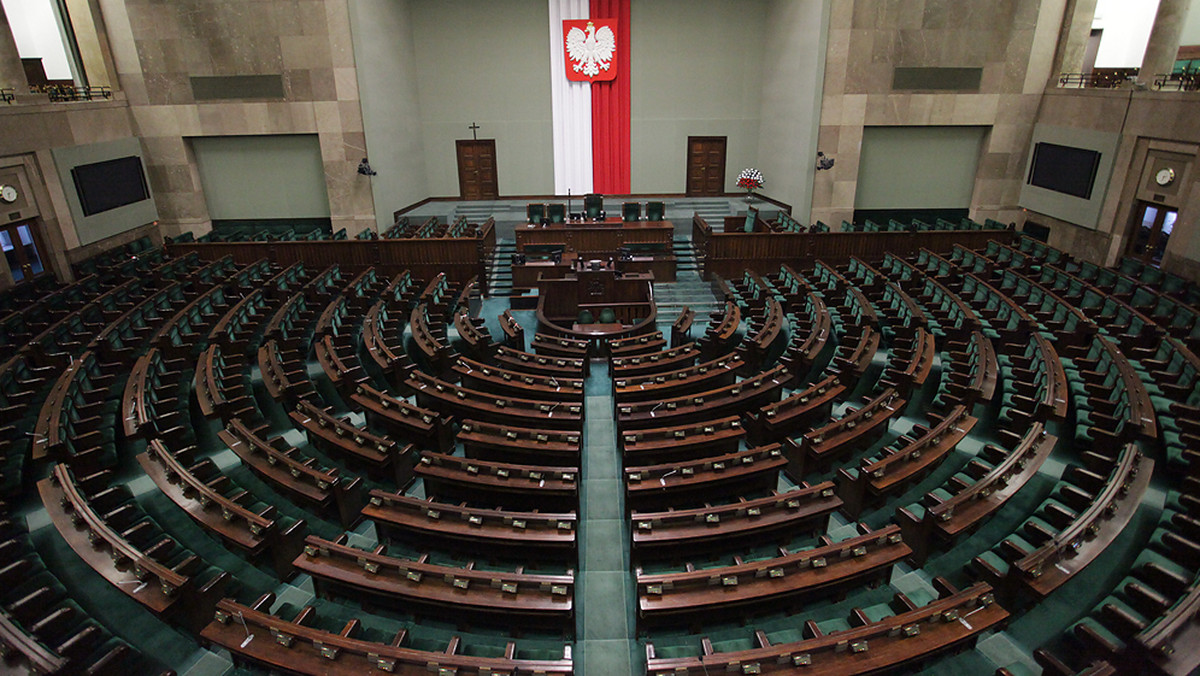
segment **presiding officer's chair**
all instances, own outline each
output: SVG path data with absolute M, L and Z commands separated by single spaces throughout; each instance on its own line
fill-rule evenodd
M 603 196 L 596 194 L 589 194 L 584 197 L 584 203 L 585 217 L 590 220 L 599 219 L 603 208 Z

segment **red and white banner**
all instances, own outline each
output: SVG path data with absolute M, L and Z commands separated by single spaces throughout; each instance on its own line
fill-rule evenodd
M 556 194 L 592 192 L 628 195 L 630 187 L 630 0 L 549 0 L 552 110 Z
M 579 19 L 575 20 L 564 20 L 562 30 L 567 80 L 593 82 L 614 80 L 617 73 L 616 63 L 619 59 L 617 47 L 617 23 L 615 19 Z

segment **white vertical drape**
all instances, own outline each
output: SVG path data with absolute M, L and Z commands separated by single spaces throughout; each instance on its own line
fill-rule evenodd
M 589 18 L 589 0 L 549 0 L 550 64 L 555 191 L 558 195 L 591 193 L 593 185 L 591 86 L 589 82 L 573 82 L 566 79 L 562 27 L 562 20 Z

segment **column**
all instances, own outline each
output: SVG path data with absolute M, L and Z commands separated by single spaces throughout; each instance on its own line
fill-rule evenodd
M 2 8 L 0 8 L 0 88 L 14 88 L 19 93 L 27 93 L 28 87 L 23 68 L 7 17 Z
M 1073 73 L 1082 72 L 1085 55 L 1098 0 L 1069 0 L 1064 12 L 1064 17 L 1058 45 L 1058 53 L 1054 72 L 1050 73 L 1052 82 L 1056 84 L 1061 73 Z
M 1150 35 L 1139 73 L 1138 80 L 1152 87 L 1155 76 L 1171 72 L 1177 55 L 1182 27 L 1188 13 L 1190 0 L 1160 0 L 1154 25 Z

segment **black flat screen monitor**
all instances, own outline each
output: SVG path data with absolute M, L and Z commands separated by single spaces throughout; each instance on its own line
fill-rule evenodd
M 138 156 L 130 156 L 74 167 L 71 172 L 84 216 L 89 216 L 148 199 L 149 195 L 141 160 Z
M 1101 155 L 1099 151 L 1040 142 L 1035 144 L 1030 171 L 1027 182 L 1031 185 L 1085 199 L 1090 199 L 1099 167 Z

